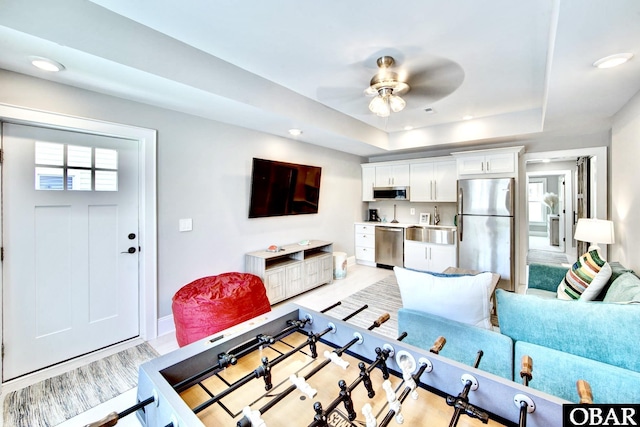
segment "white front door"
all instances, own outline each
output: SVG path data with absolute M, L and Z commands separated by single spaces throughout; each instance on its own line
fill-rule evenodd
M 5 381 L 139 335 L 138 222 L 138 141 L 4 123 L 3 130 L 2 200 L 3 204 L 3 344 L 4 348 L 3 377 Z

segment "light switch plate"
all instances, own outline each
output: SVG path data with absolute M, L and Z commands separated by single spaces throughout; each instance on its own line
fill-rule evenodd
M 179 222 L 179 231 L 181 232 L 192 231 L 192 221 L 191 217 L 186 219 L 180 219 Z
M 410 213 L 411 215 L 415 215 L 415 208 L 410 208 Z

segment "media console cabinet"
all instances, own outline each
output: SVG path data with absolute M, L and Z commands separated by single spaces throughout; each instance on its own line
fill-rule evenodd
M 260 277 L 264 282 L 269 300 L 272 305 L 276 303 L 307 291 L 323 284 L 331 282 L 333 278 L 333 243 L 311 239 L 308 244 L 303 245 L 296 243 L 278 247 L 280 251 L 274 252 L 263 250 L 251 252 L 245 255 L 245 270 Z

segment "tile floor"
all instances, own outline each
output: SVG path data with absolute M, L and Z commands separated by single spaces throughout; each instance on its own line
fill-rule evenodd
M 318 310 L 322 309 L 388 276 L 394 273 L 390 270 L 358 265 L 348 266 L 347 277 L 343 279 L 334 281 L 330 284 L 322 286 L 306 293 L 291 299 L 285 302 L 294 302 L 303 306 Z M 59 425 L 58 427 L 80 427 L 92 422 L 99 420 L 111 412 L 120 412 L 130 407 L 136 403 L 136 388 L 127 392 L 71 419 Z M 175 336 L 172 332 L 157 338 L 148 342 L 161 354 L 166 354 L 178 348 Z M 118 427 L 141 427 L 141 424 L 133 414 L 118 421 Z

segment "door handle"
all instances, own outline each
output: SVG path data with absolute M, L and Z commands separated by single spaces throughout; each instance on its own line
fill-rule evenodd
M 135 247 L 129 247 L 127 251 L 121 252 L 123 254 L 127 253 L 129 254 L 133 254 L 137 252 L 135 251 L 137 251 Z

